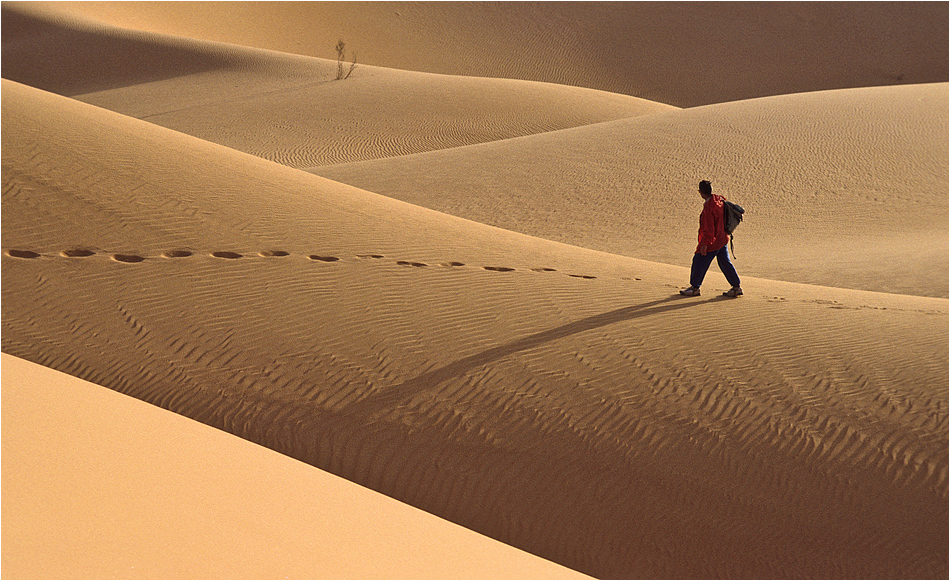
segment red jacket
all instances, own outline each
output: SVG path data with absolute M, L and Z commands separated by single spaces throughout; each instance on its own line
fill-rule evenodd
M 729 243 L 729 237 L 724 228 L 724 197 L 714 194 L 705 201 L 700 218 L 700 225 L 696 253 L 700 253 L 700 246 L 707 245 L 707 252 L 716 252 Z

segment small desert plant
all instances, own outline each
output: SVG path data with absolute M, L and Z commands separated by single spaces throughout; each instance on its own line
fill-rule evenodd
M 347 79 L 356 67 L 356 56 L 354 56 L 348 69 L 344 70 L 345 50 L 345 42 L 341 39 L 336 46 L 336 50 L 338 55 L 338 66 L 336 80 L 342 80 Z

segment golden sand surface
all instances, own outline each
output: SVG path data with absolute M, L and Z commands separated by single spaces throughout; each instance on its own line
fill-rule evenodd
M 548 3 L 4 3 L 2 7 L 2 183 L 3 551 L 3 577 L 262 577 L 935 578 L 948 576 L 948 100 L 946 3 Z M 748 210 L 734 242 L 745 295 L 736 301 L 719 296 L 728 286 L 714 265 L 698 298 L 681 298 L 696 238 L 700 178 Z M 332 48 L 341 37 L 358 55 L 357 66 L 341 81 Z
M 126 28 L 336 60 L 336 41 L 345 40 L 348 58 L 356 56 L 357 62 L 408 71 L 423 71 L 450 75 L 522 79 L 593 88 L 685 107 L 820 90 L 946 81 L 950 56 L 938 48 L 948 44 L 947 7 L 943 2 L 890 3 L 796 2 L 550 2 L 546 3 L 490 2 L 49 2 L 50 8 Z
M 17 428 L 5 430 L 3 441 L 3 532 L 5 577 L 124 579 L 189 578 L 258 578 L 389 578 L 440 579 L 583 578 L 579 574 L 222 431 L 105 388 L 7 354 L 2 354 L 4 421 Z

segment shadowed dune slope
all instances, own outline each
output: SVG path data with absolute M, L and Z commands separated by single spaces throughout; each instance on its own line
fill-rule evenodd
M 2 6 L 2 38 L 3 77 L 60 94 L 71 95 L 189 75 L 235 65 L 234 59 L 225 54 L 200 49 L 201 44 L 187 39 L 147 35 L 44 9 L 30 10 L 26 4 L 4 2 Z
M 45 89 L 296 168 L 395 156 L 504 139 L 675 109 L 670 106 L 607 92 L 536 82 L 437 75 L 361 66 L 345 81 L 336 81 L 336 62 L 231 45 L 124 30 L 43 10 L 39 7 L 4 4 L 4 78 Z
M 712 179 L 714 191 L 740 204 L 748 211 L 735 239 L 740 274 L 830 286 L 939 297 L 948 297 L 948 85 L 942 84 L 855 89 L 781 96 L 668 112 L 493 143 L 391 159 L 312 169 L 314 173 L 385 195 L 499 227 L 608 252 L 674 264 L 687 264 L 696 244 L 696 220 L 702 201 L 696 192 L 699 179 Z
M 8 579 L 29 578 L 153 579 L 158 578 L 310 578 L 437 578 L 582 578 L 578 574 L 241 439 L 94 384 L 3 354 L 4 437 L 3 442 L 3 576 Z M 96 539 L 75 551 L 76 539 Z M 35 546 L 44 545 L 43 558 L 36 559 Z
M 626 94 L 682 107 L 817 90 L 948 81 L 948 61 L 946 50 L 933 50 L 948 44 L 948 7 L 946 2 L 841 3 L 825 2 L 747 2 L 725 3 L 689 2 L 552 2 L 543 4 L 510 2 L 211 2 L 53 2 L 49 8 L 95 18 L 121 26 L 334 59 L 337 39 L 346 41 L 348 54 L 357 54 L 359 62 L 402 69 L 459 75 L 516 78 L 585 87 Z
M 674 294 L 686 270 L 525 236 L 390 199 L 19 84 L 3 81 L 2 350 L 150 402 L 256 442 L 563 565 L 597 577 L 945 577 L 947 573 L 947 300 L 750 279 L 751 292 L 738 302 L 718 299 L 711 281 L 708 296 L 686 301 Z M 725 332 L 717 322 L 725 318 L 743 322 L 741 332 Z

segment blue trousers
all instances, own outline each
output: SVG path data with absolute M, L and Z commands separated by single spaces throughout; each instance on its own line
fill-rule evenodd
M 694 254 L 691 270 L 690 283 L 693 287 L 698 288 L 700 287 L 709 268 L 713 259 L 717 258 L 719 267 L 725 276 L 728 282 L 734 287 L 740 286 L 740 279 L 734 266 L 730 260 L 728 252 L 728 244 L 718 251 L 712 252 L 707 252 L 705 256 L 698 253 Z

